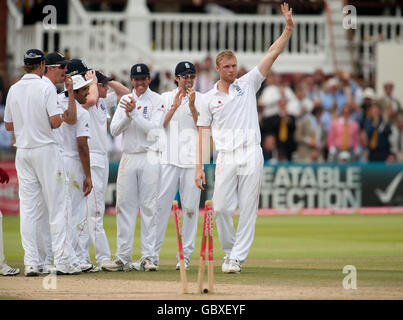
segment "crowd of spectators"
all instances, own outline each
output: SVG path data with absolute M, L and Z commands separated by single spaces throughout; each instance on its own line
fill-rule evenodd
M 366 162 L 370 161 L 393 162 L 403 162 L 403 106 L 394 96 L 394 84 L 390 82 L 384 84 L 383 91 L 376 94 L 374 88 L 362 86 L 360 81 L 353 79 L 349 73 L 339 69 L 334 75 L 326 75 L 319 69 L 310 74 L 292 74 L 282 75 L 271 72 L 264 82 L 257 95 L 259 120 L 265 161 L 269 163 L 288 161 L 308 163 L 328 162 Z M 202 61 L 195 63 L 197 74 L 195 81 L 195 90 L 204 93 L 210 90 L 218 79 L 218 74 L 215 70 L 215 64 L 211 57 L 207 57 Z M 151 90 L 161 93 L 175 88 L 174 78 L 170 71 L 152 73 Z M 8 158 L 13 152 L 13 136 L 5 130 L 3 121 L 4 103 L 0 108 L 0 158 Z M 110 160 L 115 161 L 120 159 L 120 139 L 110 137 Z M 248 71 L 240 65 L 238 78 Z

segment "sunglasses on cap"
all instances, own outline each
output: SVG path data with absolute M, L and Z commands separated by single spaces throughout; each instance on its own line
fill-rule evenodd
M 187 73 L 189 74 L 181 75 L 180 76 L 181 78 L 186 79 L 195 79 L 196 75 L 192 73 Z
M 62 69 L 66 68 L 67 65 L 65 64 L 54 64 L 52 65 L 47 65 L 47 67 L 59 67 L 57 68 Z

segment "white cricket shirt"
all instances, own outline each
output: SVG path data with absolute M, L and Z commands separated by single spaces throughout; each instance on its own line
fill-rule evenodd
M 145 152 L 149 150 L 156 151 L 160 151 L 159 138 L 163 131 L 163 123 L 165 112 L 165 107 L 162 103 L 161 96 L 148 88 L 144 94 L 138 97 L 134 89 L 132 93 L 122 96 L 111 122 L 110 127 L 110 131 L 113 136 L 119 136 L 122 132 L 122 148 L 124 153 L 136 153 Z M 124 100 L 129 100 L 129 96 L 133 97 L 136 102 L 136 108 L 130 114 L 130 118 L 126 114 L 125 109 L 120 106 L 120 102 Z
M 108 112 L 112 107 L 118 104 L 116 92 L 108 93 L 106 98 L 99 98 L 97 104 L 87 109 L 88 110 L 90 117 L 91 139 L 89 139 L 89 147 L 90 153 L 93 153 L 105 156 L 107 155 L 108 138 L 107 133 L 107 121 L 110 117 Z
M 4 121 L 13 123 L 16 140 L 15 146 L 18 148 L 34 148 L 39 147 L 56 142 L 55 136 L 50 124 L 49 117 L 62 113 L 57 104 L 57 93 L 36 74 L 25 74 L 18 82 L 11 86 L 7 97 L 5 110 Z
M 63 148 L 63 139 L 60 127 L 53 129 L 53 130 L 60 152 L 62 152 Z M 57 88 L 53 82 L 47 77 L 43 75 L 42 79 L 45 83 L 57 93 Z M 62 93 L 57 95 L 58 100 L 57 101 L 57 105 L 60 110 L 60 113 L 63 114 L 66 110 L 60 102 L 60 98 L 64 97 L 64 93 Z M 68 107 L 66 104 L 66 108 Z
M 261 138 L 257 109 L 256 94 L 265 78 L 256 67 L 240 78 L 235 80 L 230 86 L 228 94 L 217 90 L 218 81 L 210 91 L 204 94 L 200 108 L 200 117 L 199 115 L 197 126 L 211 126 L 212 135 L 217 151 L 229 152 L 241 147 L 246 147 L 252 145 L 260 144 Z
M 165 135 L 161 139 L 162 149 L 161 164 L 169 164 L 184 168 L 194 168 L 196 163 L 197 130 L 189 105 L 189 99 L 187 96 L 182 98 L 181 104 L 176 110 L 166 128 L 164 128 Z M 167 111 L 173 107 L 173 103 L 179 88 L 165 93 L 161 95 L 164 105 L 167 109 Z M 196 91 L 195 106 L 198 113 L 200 108 L 199 106 L 203 95 Z
M 77 142 L 77 137 L 90 137 L 90 117 L 88 111 L 82 107 L 80 103 L 76 99 L 77 121 L 74 125 L 70 125 L 64 122 L 63 123 L 60 128 L 60 131 L 63 137 L 63 156 L 69 157 L 77 160 L 81 159 L 79 157 Z M 68 104 L 68 99 L 67 97 L 61 101 L 61 104 L 64 105 Z

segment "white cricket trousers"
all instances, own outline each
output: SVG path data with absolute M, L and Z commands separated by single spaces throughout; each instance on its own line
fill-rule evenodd
M 153 257 L 156 237 L 156 218 L 157 200 L 159 192 L 160 172 L 160 166 L 157 153 L 148 150 L 148 152 L 131 154 L 123 153 L 119 166 L 117 181 L 117 202 L 116 206 L 117 226 L 117 248 L 116 257 L 121 260 L 125 264 L 132 261 L 132 255 L 134 235 L 138 211 L 140 208 L 141 226 L 141 258 Z
M 0 270 L 3 265 L 5 261 L 4 251 L 3 234 L 3 218 L 1 210 L 0 211 Z
M 213 203 L 215 214 L 218 234 L 223 250 L 230 259 L 237 259 L 242 262 L 246 259 L 254 238 L 256 218 L 257 218 L 260 187 L 263 170 L 263 157 L 260 145 L 256 145 L 245 149 L 237 149 L 233 152 L 219 152 L 216 163 L 215 180 L 213 199 Z M 233 221 L 234 210 L 239 206 L 239 221 L 235 232 Z
M 19 184 L 20 212 L 20 228 L 22 243 L 24 250 L 24 265 L 39 266 L 40 264 L 38 250 L 37 234 L 38 222 L 38 208 L 43 195 L 43 200 L 46 204 L 49 224 L 52 243 L 52 247 L 55 264 L 68 264 L 71 245 L 67 236 L 68 228 L 68 212 L 66 196 L 67 192 L 67 188 L 63 161 L 56 144 L 51 144 L 40 147 L 27 149 L 17 149 L 15 164 L 17 172 Z
M 92 242 L 94 244 L 96 255 L 96 260 L 99 265 L 104 261 L 110 260 L 111 254 L 103 223 L 103 219 L 105 211 L 105 195 L 108 183 L 109 169 L 109 162 L 106 155 L 91 154 L 91 173 L 93 188 L 91 192 L 86 198 L 88 211 L 87 216 L 87 226 L 85 229 L 85 236 L 82 238 L 87 262 L 90 262 L 89 250 Z
M 72 263 L 86 263 L 86 256 L 82 238 L 85 238 L 85 232 L 87 221 L 87 213 L 86 198 L 84 197 L 83 184 L 85 177 L 81 161 L 77 159 L 65 156 L 63 158 L 68 180 L 68 190 L 71 203 L 71 218 L 69 222 L 69 231 L 68 235 L 71 240 L 72 247 L 74 251 L 72 254 L 73 259 Z
M 196 185 L 194 181 L 195 173 L 195 168 L 183 168 L 173 165 L 161 165 L 161 180 L 160 193 L 158 197 L 157 212 L 157 234 L 154 258 L 155 262 L 159 260 L 159 253 L 162 246 L 166 231 L 169 217 L 172 210 L 172 202 L 179 188 L 180 199 L 183 212 L 182 239 L 184 255 L 189 261 L 195 246 L 195 240 L 197 232 L 198 214 L 201 190 Z

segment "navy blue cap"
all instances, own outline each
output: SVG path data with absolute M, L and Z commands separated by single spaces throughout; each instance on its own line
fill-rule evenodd
M 150 76 L 150 72 L 148 67 L 144 64 L 136 64 L 132 66 L 131 71 L 131 78 L 141 78 L 148 77 Z
M 108 82 L 114 79 L 112 77 L 108 77 L 103 74 L 99 71 L 96 71 L 96 75 L 98 82 L 98 83 L 103 84 Z
M 37 49 L 30 49 L 28 50 L 27 50 L 24 56 L 24 64 L 27 65 L 32 65 L 39 64 L 40 62 L 45 60 L 45 56 L 43 52 L 41 50 Z
M 82 60 L 78 59 L 71 59 L 67 66 L 67 74 L 71 76 L 79 74 L 80 75 L 84 75 L 87 71 L 91 70 Z
M 195 66 L 191 62 L 185 61 L 178 63 L 175 69 L 175 75 L 184 75 L 190 73 L 191 73 L 195 74 L 196 72 Z
M 70 61 L 66 59 L 64 55 L 60 53 L 56 52 L 54 52 L 46 55 L 45 60 L 45 65 L 48 66 L 59 65 L 64 64 L 68 64 Z

